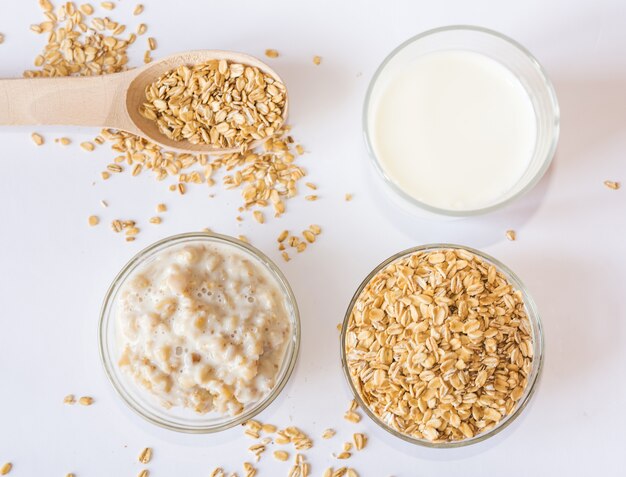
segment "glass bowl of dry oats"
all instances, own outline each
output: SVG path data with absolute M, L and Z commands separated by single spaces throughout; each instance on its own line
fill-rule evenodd
M 140 252 L 128 262 L 115 279 L 105 297 L 99 328 L 100 352 L 106 373 L 114 388 L 130 408 L 148 421 L 171 430 L 192 433 L 208 433 L 224 430 L 247 421 L 271 404 L 285 386 L 295 366 L 300 343 L 300 323 L 297 303 L 286 278 L 272 261 L 256 248 L 231 237 L 210 233 L 188 233 L 163 239 Z
M 341 358 L 345 376 L 358 404 L 375 423 L 395 436 L 417 445 L 439 448 L 461 447 L 483 441 L 503 430 L 519 416 L 534 394 L 542 368 L 543 354 L 543 330 L 535 303 L 518 277 L 501 262 L 477 250 L 453 244 L 431 244 L 408 249 L 389 258 L 376 267 L 359 286 L 348 307 L 341 330 Z

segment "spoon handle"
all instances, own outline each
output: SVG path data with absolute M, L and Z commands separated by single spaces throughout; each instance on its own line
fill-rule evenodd
M 0 125 L 68 125 L 124 128 L 130 121 L 124 105 L 126 77 L 124 73 L 104 76 L 12 79 L 0 79 Z

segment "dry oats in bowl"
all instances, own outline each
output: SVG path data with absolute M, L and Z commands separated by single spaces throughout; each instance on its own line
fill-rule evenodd
M 215 58 L 190 65 L 185 64 L 163 71 L 167 67 L 167 63 L 150 74 L 161 73 L 157 78 L 142 76 L 138 80 L 138 86 L 145 90 L 145 96 L 137 114 L 131 111 L 134 121 L 154 132 L 156 128 L 175 148 L 182 140 L 194 145 L 206 145 L 216 148 L 215 152 L 244 151 L 259 145 L 279 132 L 285 123 L 288 111 L 288 97 L 286 87 L 277 73 L 258 59 L 239 53 L 212 51 Z M 234 62 L 230 57 L 240 60 Z
M 394 255 L 375 268 L 360 285 L 347 310 L 341 333 L 341 354 L 344 373 L 357 401 L 370 418 L 391 434 L 412 443 L 429 447 L 459 447 L 479 442 L 500 432 L 521 413 L 533 394 L 541 371 L 543 356 L 542 326 L 534 302 L 517 276 L 503 264 L 477 250 L 450 244 L 432 244 L 413 248 Z
M 277 397 L 289 378 L 296 362 L 300 338 L 299 314 L 294 295 L 281 272 L 264 254 L 247 244 L 227 236 L 207 233 L 188 233 L 167 238 L 150 246 L 131 259 L 114 280 L 106 295 L 102 310 L 99 331 L 100 351 L 106 373 L 117 392 L 132 409 L 150 422 L 172 430 L 194 433 L 206 433 L 220 431 L 244 422 L 262 411 Z

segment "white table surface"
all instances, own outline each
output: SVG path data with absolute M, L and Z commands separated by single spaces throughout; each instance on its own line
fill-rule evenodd
M 144 20 L 160 44 L 155 56 L 199 48 L 238 50 L 262 57 L 266 48 L 277 48 L 282 56 L 269 62 L 284 77 L 290 92 L 292 133 L 310 152 L 300 161 L 319 188 L 320 201 L 311 204 L 300 197 L 289 202 L 286 216 L 259 226 L 248 215 L 242 224 L 235 222 L 240 192 L 226 192 L 218 185 L 211 200 L 205 186 L 194 187 L 182 198 L 145 174 L 137 178 L 123 174 L 103 183 L 98 174 L 114 155 L 107 147 L 87 154 L 77 144 L 94 137 L 96 130 L 61 127 L 0 128 L 2 173 L 0 179 L 0 462 L 13 461 L 15 476 L 134 476 L 141 470 L 136 456 L 144 446 L 154 447 L 151 476 L 207 476 L 216 465 L 240 472 L 250 441 L 237 429 L 217 435 L 182 435 L 150 426 L 126 408 L 106 379 L 98 356 L 96 330 L 100 303 L 114 275 L 135 252 L 166 235 L 208 227 L 232 235 L 244 234 L 277 261 L 293 286 L 302 312 L 303 340 L 297 368 L 280 398 L 259 419 L 281 425 L 296 424 L 317 438 L 315 447 L 307 453 L 315 476 L 334 463 L 330 455 L 358 428 L 371 436 L 369 447 L 348 461 L 363 477 L 424 476 L 624 475 L 626 379 L 625 232 L 626 188 L 613 192 L 601 184 L 606 179 L 626 181 L 626 3 L 621 0 L 431 1 L 189 1 L 167 2 L 144 0 L 146 11 L 139 19 L 130 15 L 135 2 L 123 0 L 110 16 L 133 25 Z M 364 276 L 383 259 L 409 246 L 440 241 L 461 243 L 481 249 L 505 262 L 524 280 L 538 304 L 546 333 L 546 358 L 542 381 L 530 406 L 512 427 L 485 443 L 458 450 L 425 450 L 392 439 L 365 418 L 357 427 L 341 419 L 350 397 L 340 368 L 336 325 L 342 318 L 349 299 Z M 381 199 L 379 185 L 368 162 L 360 131 L 361 107 L 368 80 L 386 53 L 408 37 L 433 27 L 457 23 L 478 24 L 498 30 L 524 43 L 543 63 L 555 83 L 562 110 L 562 134 L 557 157 L 548 174 L 533 191 L 503 211 L 483 217 L 451 222 L 421 220 L 399 214 Z M 20 76 L 45 41 L 28 30 L 29 25 L 42 19 L 35 1 L 1 1 L 0 30 L 7 38 L 0 48 L 0 77 Z M 320 241 L 287 264 L 281 261 L 274 240 L 281 229 L 300 230 L 314 222 L 324 228 Z M 132 245 L 110 231 L 108 224 L 114 218 L 137 219 L 143 232 Z M 258 475 L 286 476 L 288 464 L 278 464 L 266 453 Z M 95 396 L 93 407 L 65 406 L 61 401 L 66 393 Z M 159 201 L 170 207 L 159 227 L 145 223 Z M 318 435 L 327 427 L 336 427 L 339 437 L 323 443 Z M 35 129 L 46 136 L 47 144 L 37 149 L 29 136 Z M 74 143 L 65 149 L 51 141 L 58 136 L 70 136 Z M 86 224 L 89 214 L 98 214 L 104 223 L 92 229 Z M 516 229 L 518 241 L 506 241 L 505 230 Z M 322 55 L 323 65 L 314 67 L 311 56 Z M 143 48 L 135 49 L 134 64 L 139 64 Z M 347 192 L 355 194 L 352 203 L 342 200 Z M 102 198 L 111 204 L 105 211 L 98 203 Z

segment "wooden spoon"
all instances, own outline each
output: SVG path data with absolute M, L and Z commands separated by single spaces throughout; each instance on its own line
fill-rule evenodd
M 163 74 L 182 65 L 200 64 L 213 59 L 223 59 L 256 67 L 282 83 L 281 77 L 268 66 L 254 57 L 241 53 L 218 50 L 198 50 L 173 55 L 151 63 L 143 67 L 115 74 L 85 77 L 70 77 L 7 79 L 0 80 L 0 125 L 59 125 L 92 126 L 122 130 L 147 139 L 167 149 L 180 152 L 224 154 L 235 152 L 240 148 L 220 148 L 207 144 L 193 144 L 186 140 L 174 141 L 160 132 L 155 121 L 144 118 L 139 112 L 139 108 L 145 101 L 145 88 Z M 288 105 L 286 100 L 282 120 L 286 120 Z M 257 146 L 264 140 L 250 142 L 249 148 Z

